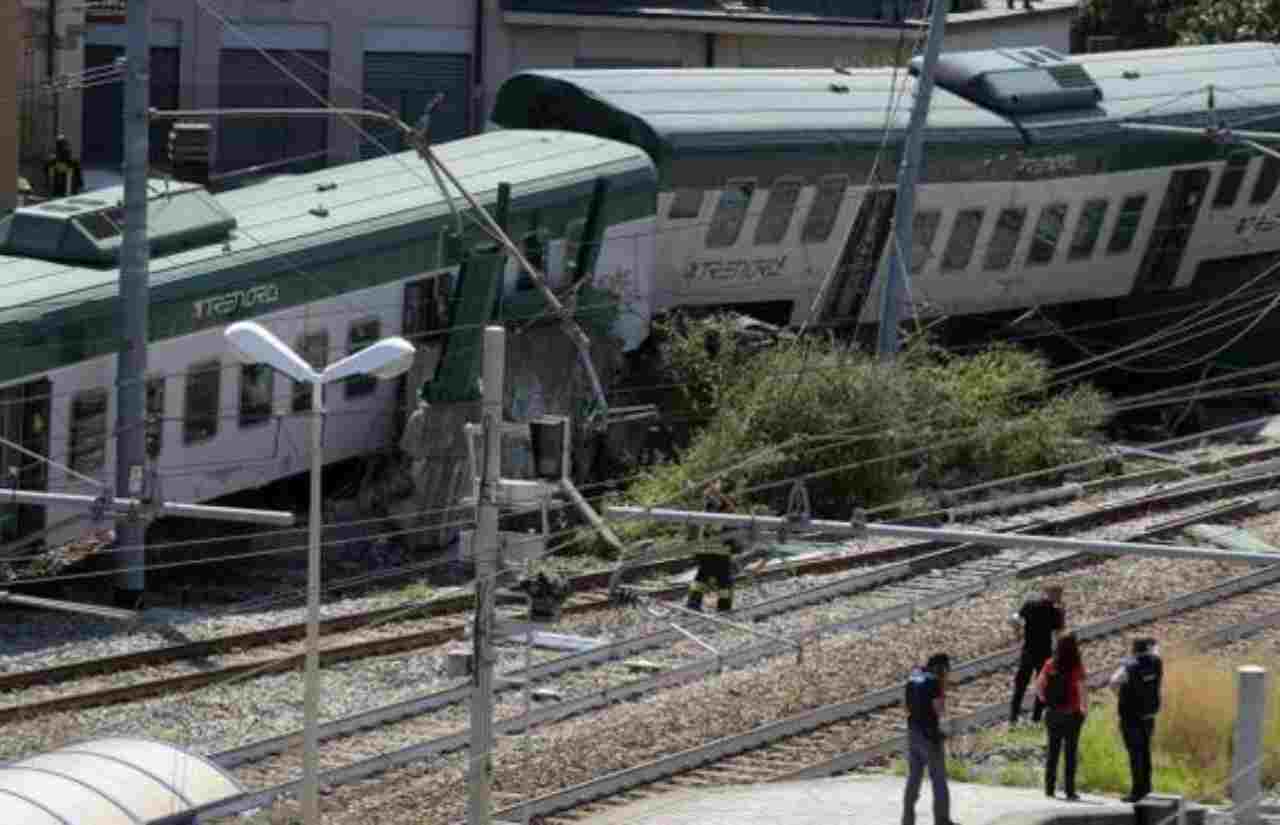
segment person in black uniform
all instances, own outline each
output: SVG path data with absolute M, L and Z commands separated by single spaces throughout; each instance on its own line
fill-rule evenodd
M 924 667 L 913 669 L 907 680 L 904 697 L 908 718 L 908 773 L 904 791 L 902 825 L 915 825 L 915 809 L 926 768 L 929 774 L 933 797 L 934 825 L 957 825 L 950 818 L 949 791 L 946 774 L 943 723 L 946 713 L 946 682 L 950 668 L 950 657 L 941 652 L 930 657 Z
M 1055 634 L 1063 629 L 1065 622 L 1065 613 L 1061 605 L 1062 589 L 1057 586 L 1047 586 L 1041 598 L 1029 600 L 1010 618 L 1011 624 L 1022 630 L 1023 643 L 1019 667 L 1015 677 L 1010 708 L 1010 725 L 1017 725 L 1026 690 L 1031 680 L 1052 654 Z M 1044 706 L 1037 695 L 1033 706 L 1032 721 L 1038 723 L 1042 716 Z
M 66 197 L 81 193 L 84 187 L 81 165 L 72 155 L 70 143 L 65 135 L 59 135 L 55 142 L 55 153 L 47 159 L 45 166 L 46 190 L 50 198 Z
M 718 589 L 717 612 L 731 612 L 733 604 L 734 586 L 732 564 L 737 542 L 733 537 L 737 532 L 732 528 L 722 528 L 719 542 L 703 540 L 708 528 L 691 528 L 691 540 L 700 542 L 695 557 L 698 565 L 695 580 L 690 587 L 686 608 L 701 612 L 705 592 L 713 583 Z M 724 493 L 720 481 L 715 479 L 704 488 L 704 510 L 718 513 L 733 512 L 737 507 L 733 498 Z
M 1109 680 L 1109 686 L 1118 694 L 1118 713 L 1122 736 L 1129 757 L 1132 787 L 1131 793 L 1122 799 L 1126 802 L 1137 802 L 1152 792 L 1151 746 L 1156 716 L 1159 710 L 1163 667 L 1154 638 L 1137 638 L 1132 643 L 1133 655 L 1125 659 Z

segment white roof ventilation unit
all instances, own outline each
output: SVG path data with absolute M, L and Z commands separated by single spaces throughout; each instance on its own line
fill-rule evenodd
M 0 820 L 6 825 L 138 825 L 242 793 L 240 783 L 205 758 L 160 741 L 131 737 L 115 737 L 87 741 L 16 762 L 0 765 Z

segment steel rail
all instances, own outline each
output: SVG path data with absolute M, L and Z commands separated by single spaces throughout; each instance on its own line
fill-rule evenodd
M 879 743 L 818 763 L 774 777 L 773 781 L 788 781 L 819 778 L 845 773 L 870 762 L 905 750 L 907 743 L 906 736 L 897 736 Z M 1202 649 L 1207 649 L 1219 644 L 1239 640 L 1280 624 L 1280 611 L 1273 611 L 1259 618 L 1218 628 L 1195 639 L 1192 644 Z M 954 719 L 950 722 L 953 734 L 966 732 L 996 723 L 1008 714 L 1008 702 L 998 702 Z M 1089 679 L 1092 687 L 1104 686 L 1110 674 L 1104 673 Z
M 899 703 L 902 696 L 900 684 L 870 692 L 852 701 L 822 706 L 735 736 L 730 736 L 495 811 L 495 818 L 517 821 L 533 815 L 544 816 L 625 791 L 841 721 Z M 1088 641 L 1280 582 L 1280 563 L 1155 605 L 1145 606 L 1075 629 L 1080 640 Z M 956 684 L 1014 666 L 1022 653 L 1016 646 L 957 665 L 951 673 Z M 786 779 L 816 778 L 846 771 L 875 757 L 859 752 L 785 774 Z M 901 742 L 873 746 L 876 756 L 894 745 L 901 746 Z M 991 706 L 980 712 L 985 722 L 1000 718 L 996 715 L 986 719 L 996 706 Z M 998 706 L 1007 714 L 1007 703 Z
M 868 590 L 921 573 L 992 553 L 985 548 L 960 546 L 752 605 L 737 612 L 738 618 L 756 620 Z M 876 627 L 957 601 L 1012 579 L 1055 571 L 1074 563 L 1075 553 L 985 577 L 980 585 L 958 588 L 908 603 L 874 610 L 853 620 L 803 634 L 800 642 L 828 634 Z M 680 630 L 664 630 L 612 643 L 505 674 L 516 683 L 498 689 L 517 689 L 523 680 L 541 680 L 593 665 L 624 658 L 679 641 Z M 461 686 L 373 709 L 321 725 L 319 732 L 321 741 L 422 714 L 463 701 L 469 694 L 467 686 Z M 642 680 L 634 683 L 643 693 L 687 680 L 676 674 L 697 678 L 719 667 L 742 666 L 782 651 L 783 645 L 778 643 L 729 654 L 720 654 L 715 665 L 695 663 L 652 678 L 652 687 L 645 687 Z M 295 731 L 211 755 L 211 759 L 224 768 L 236 767 L 286 750 L 294 745 L 301 731 Z M 1153 538 L 1209 518 L 1245 512 L 1256 504 L 1253 500 L 1218 507 L 1179 518 L 1140 533 Z M 637 693 L 617 697 L 607 690 L 600 694 L 609 701 L 620 701 Z
M 53 698 L 37 702 L 0 708 L 0 723 L 61 712 L 189 691 L 232 678 L 247 678 L 290 670 L 297 666 L 304 655 L 300 652 L 272 659 L 250 662 L 98 691 Z M 1210 485 L 1145 496 L 1061 519 L 1037 522 L 1012 528 L 1005 531 L 1074 529 L 1129 512 L 1161 504 L 1170 505 L 1205 496 L 1271 486 L 1279 472 L 1231 479 Z M 949 548 L 918 561 L 917 565 L 931 565 L 931 569 L 957 563 L 973 553 L 992 553 L 991 549 L 972 544 L 950 545 L 945 543 L 926 541 L 867 554 L 847 555 L 784 566 L 757 577 L 763 580 L 786 575 L 848 569 L 895 555 L 913 558 L 940 546 Z M 386 639 L 348 644 L 321 650 L 321 662 L 327 664 L 437 645 L 462 637 L 465 627 L 462 621 L 448 626 Z M 578 604 L 566 606 L 566 613 L 575 614 L 607 608 L 610 602 L 602 596 L 594 600 L 580 599 Z M 673 597 L 684 593 L 685 585 L 679 585 L 653 594 L 658 597 Z M 594 575 L 606 581 L 610 573 L 602 571 Z M 1249 507 L 1258 507 L 1262 500 L 1249 501 Z M 909 566 L 899 575 L 910 575 Z
M 60 665 L 49 668 L 0 674 L 0 693 L 38 685 L 44 686 L 66 682 L 100 673 L 116 673 L 180 661 L 205 658 L 224 653 L 303 639 L 305 631 L 304 622 L 269 628 Z M 367 625 L 410 620 L 461 613 L 473 607 L 473 594 L 463 593 L 395 607 L 382 608 L 321 620 L 321 636 L 358 630 Z M 934 541 L 922 541 L 865 553 L 791 562 L 768 570 L 764 576 L 833 572 L 859 566 L 892 562 L 951 545 Z M 695 562 L 690 555 L 676 558 L 646 562 L 626 570 L 629 579 L 671 572 L 691 566 Z M 1188 467 L 1212 468 L 1280 454 L 1280 447 L 1266 447 L 1222 457 L 1191 462 Z M 569 580 L 574 591 L 606 589 L 614 570 L 602 570 L 576 575 Z M 918 523 L 936 518 L 946 519 L 946 510 L 926 515 L 902 519 L 902 523 Z M 600 605 L 593 604 L 582 607 L 571 605 L 565 610 L 569 614 L 599 609 Z M 457 638 L 462 626 L 461 621 L 448 638 L 442 637 L 441 642 Z M 1154 476 L 1179 474 L 1159 469 L 1150 472 Z M 1170 443 L 1183 443 L 1185 436 Z
M 495 731 L 508 734 L 520 732 L 534 726 L 550 723 L 660 689 L 684 683 L 724 669 L 748 664 L 791 649 L 781 643 L 769 642 L 716 657 L 709 657 L 674 670 L 536 710 L 528 717 L 514 717 L 495 723 Z M 1036 575 L 1076 563 L 1083 554 L 1059 553 L 1057 557 L 990 577 L 987 581 L 939 593 L 913 602 L 873 611 L 847 622 L 816 629 L 807 635 L 819 636 L 879 626 L 976 595 L 992 585 L 1028 575 Z M 354 781 L 407 763 L 466 748 L 470 741 L 465 730 L 325 772 L 320 781 L 331 786 Z M 297 789 L 301 781 L 291 781 L 223 800 L 195 811 L 194 824 L 259 807 Z M 1280 564 L 1175 600 L 1179 604 L 1200 595 L 1206 601 L 1224 598 L 1220 594 L 1233 584 L 1240 589 L 1255 589 L 1280 579 Z M 1245 501 L 1173 519 L 1166 523 L 1136 533 L 1150 538 L 1203 519 L 1212 514 L 1243 512 L 1256 505 L 1257 501 Z M 898 699 L 899 687 L 869 695 L 889 705 Z M 495 813 L 498 818 L 521 818 L 523 811 L 517 808 Z M 218 762 L 224 753 L 212 757 Z

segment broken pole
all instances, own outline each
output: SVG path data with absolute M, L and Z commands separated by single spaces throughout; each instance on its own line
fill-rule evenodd
M 811 519 L 801 522 L 776 516 L 748 516 L 701 511 L 619 506 L 606 507 L 606 514 L 613 517 L 692 525 L 749 528 L 759 530 L 786 528 L 793 530 L 799 528 L 855 537 L 871 536 L 886 538 L 978 544 L 1024 550 L 1051 550 L 1110 555 L 1130 555 L 1243 563 L 1264 566 L 1276 565 L 1278 561 L 1276 554 L 1223 550 L 1211 550 L 1197 547 L 1069 538 L 920 527 L 875 523 Z

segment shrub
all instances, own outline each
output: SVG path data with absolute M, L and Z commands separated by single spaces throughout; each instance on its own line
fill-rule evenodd
M 691 502 L 688 496 L 704 479 L 723 472 L 751 493 L 748 502 L 784 511 L 788 492 L 786 485 L 766 486 L 780 478 L 810 474 L 809 497 L 815 513 L 847 515 L 854 501 L 867 507 L 896 500 L 911 490 L 960 476 L 972 481 L 1043 468 L 1084 457 L 1090 450 L 1086 438 L 1106 420 L 1104 397 L 1087 387 L 1055 394 L 1050 391 L 1051 370 L 1039 356 L 1008 346 L 996 346 L 971 356 L 953 356 L 923 343 L 914 344 L 894 363 L 885 363 L 843 342 L 817 337 L 780 339 L 765 347 L 737 333 L 736 321 L 726 315 L 694 321 L 682 320 L 665 326 L 661 351 L 668 374 L 680 385 L 684 403 L 693 417 L 706 419 L 676 463 L 661 466 L 630 488 L 628 497 L 643 504 Z

